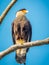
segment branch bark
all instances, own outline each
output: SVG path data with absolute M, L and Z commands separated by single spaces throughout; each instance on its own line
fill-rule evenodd
M 6 55 L 18 49 L 23 48 L 33 47 L 36 46 L 45 45 L 49 44 L 49 38 L 47 38 L 43 40 L 39 40 L 31 42 L 24 43 L 23 45 L 13 45 L 7 49 L 1 52 L 0 53 L 0 59 Z
M 3 19 L 6 15 L 7 13 L 13 5 L 17 0 L 12 0 L 7 7 L 3 12 L 1 16 L 0 17 L 0 23 L 1 23 Z

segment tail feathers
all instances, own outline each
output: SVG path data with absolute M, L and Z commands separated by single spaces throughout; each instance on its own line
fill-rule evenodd
M 24 65 L 27 65 L 25 63 L 26 59 L 26 55 L 21 57 L 20 57 L 16 55 L 16 57 L 15 57 L 17 62 L 21 64 L 24 63 Z

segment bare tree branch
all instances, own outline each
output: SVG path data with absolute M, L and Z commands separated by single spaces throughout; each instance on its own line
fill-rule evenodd
M 23 48 L 33 47 L 36 46 L 45 45 L 49 44 L 49 38 L 47 38 L 43 40 L 39 40 L 31 42 L 24 43 L 23 45 L 13 45 L 7 49 L 1 52 L 0 53 L 0 59 L 6 55 L 18 49 Z
M 3 12 L 1 16 L 0 17 L 0 24 L 7 13 L 13 5 L 17 0 L 12 0 L 7 7 Z

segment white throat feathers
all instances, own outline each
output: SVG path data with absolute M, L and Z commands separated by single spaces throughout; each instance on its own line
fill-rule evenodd
M 16 17 L 21 15 L 25 15 L 26 14 L 21 11 L 20 11 L 16 13 Z

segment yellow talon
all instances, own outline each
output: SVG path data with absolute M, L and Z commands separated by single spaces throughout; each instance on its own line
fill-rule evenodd
M 17 39 L 17 43 L 23 45 L 24 41 L 23 39 L 19 39 L 18 41 Z
M 21 38 L 20 41 L 20 42 L 22 46 L 24 42 Z

